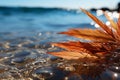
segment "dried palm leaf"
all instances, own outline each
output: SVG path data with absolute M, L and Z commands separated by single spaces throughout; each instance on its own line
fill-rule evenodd
M 93 29 L 69 29 L 68 31 L 64 32 L 60 32 L 60 34 L 65 34 L 71 36 L 78 37 L 76 38 L 81 38 L 86 40 L 90 40 L 92 42 L 82 42 L 78 41 L 74 42 L 73 41 L 57 43 L 52 43 L 52 45 L 65 49 L 66 50 L 64 50 L 60 52 L 50 52 L 50 54 L 67 59 L 72 60 L 72 59 L 76 59 L 80 60 L 81 59 L 86 58 L 90 59 L 91 58 L 96 60 L 96 58 L 104 57 L 106 54 L 110 54 L 113 51 L 119 47 L 120 47 L 120 18 L 119 18 L 117 23 L 115 23 L 105 12 L 105 14 L 107 18 L 110 22 L 112 27 L 113 27 L 113 29 L 106 25 L 101 21 L 93 15 L 87 11 L 83 9 L 80 9 L 85 13 L 97 23 L 103 30 Z
M 83 52 L 79 53 L 81 52 L 77 52 L 67 51 L 63 51 L 59 52 L 55 52 L 49 53 L 55 56 L 59 57 L 70 60 L 73 59 L 73 60 L 81 58 L 89 58 L 96 59 L 97 57 L 87 53 Z
M 102 31 L 95 29 L 71 29 L 65 32 L 60 32 L 60 34 L 65 34 L 70 36 L 74 36 L 78 38 L 82 38 L 82 39 L 96 41 L 100 42 L 104 42 L 108 41 L 106 42 L 111 41 L 115 41 L 114 38 L 107 34 L 103 31 Z
M 110 36 L 114 37 L 113 34 L 112 29 L 111 29 L 101 21 L 96 17 L 89 12 L 81 8 L 82 11 L 86 14 L 93 20 L 105 31 L 106 31 L 106 34 L 107 32 Z
M 117 25 L 112 19 L 112 17 L 111 19 L 109 15 L 108 17 L 108 15 L 105 11 L 104 13 L 106 17 L 110 23 L 111 26 L 116 30 L 118 26 Z

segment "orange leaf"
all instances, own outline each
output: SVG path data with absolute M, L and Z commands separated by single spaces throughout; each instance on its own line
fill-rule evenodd
M 119 16 L 117 23 L 118 26 L 117 31 L 117 32 L 119 36 L 120 39 L 120 13 Z
M 91 42 L 83 42 L 77 41 L 75 42 L 71 41 L 67 42 L 53 43 L 53 45 L 64 49 L 67 51 L 55 52 L 50 52 L 51 55 L 52 53 L 52 55 L 67 59 L 71 60 L 72 59 L 80 59 L 78 60 L 85 58 L 95 59 L 96 58 L 104 57 L 105 53 L 106 54 L 112 53 L 110 52 L 113 51 L 117 48 L 120 47 L 120 42 L 119 44 L 120 40 L 120 17 L 118 20 L 117 24 L 112 20 L 110 18 L 107 14 L 105 14 L 107 18 L 111 23 L 112 27 L 116 30 L 113 30 L 111 29 L 98 19 L 93 15 L 87 11 L 83 9 L 81 10 L 85 13 L 95 21 L 103 30 L 93 29 L 71 29 L 65 32 L 60 32 L 60 34 L 65 34 L 71 36 L 78 37 L 76 38 L 81 38 L 87 40 L 91 40 Z
M 106 25 L 96 17 L 89 12 L 81 8 L 82 11 L 86 14 L 93 20 L 104 30 L 111 36 L 114 37 L 113 34 L 112 30 Z
M 105 15 L 108 20 L 113 28 L 116 30 L 118 26 L 117 25 L 112 19 L 112 17 L 111 19 L 109 15 L 108 17 L 108 15 L 105 11 L 104 13 Z
M 118 27 L 118 25 L 114 22 L 110 16 L 108 16 L 108 15 L 105 11 L 104 13 L 105 15 L 109 22 L 110 22 L 111 26 L 114 30 L 113 35 L 115 36 L 113 37 L 117 39 L 115 40 L 119 40 L 120 37 L 119 32 L 120 34 Z
M 116 48 L 115 44 L 113 43 L 114 44 L 110 43 L 112 44 L 108 43 L 98 43 L 94 42 L 90 43 L 79 42 L 75 42 L 71 41 L 69 42 L 65 42 L 57 43 L 53 43 L 54 46 L 60 47 L 69 51 L 81 52 L 90 53 L 88 54 L 93 54 L 99 52 L 111 51 L 112 50 Z
M 119 17 L 117 23 L 120 30 L 120 14 L 119 12 Z
M 90 55 L 91 52 L 84 48 L 84 47 L 81 42 L 76 42 L 70 41 L 72 42 L 59 43 L 53 43 L 54 46 L 56 46 L 60 47 L 69 51 L 82 52 L 89 53 Z
M 95 29 L 97 30 L 93 29 L 71 29 L 65 32 L 60 32 L 60 34 L 65 34 L 70 36 L 74 36 L 78 38 L 82 38 L 88 40 L 96 41 L 100 42 L 113 41 L 114 41 L 114 38 L 113 38 L 109 35 L 102 31 Z
M 85 58 L 98 58 L 95 56 L 93 56 L 87 53 L 83 53 L 75 52 L 67 51 L 64 51 L 60 52 L 52 52 L 48 53 L 51 54 L 55 56 L 59 57 L 70 60 L 74 59 Z

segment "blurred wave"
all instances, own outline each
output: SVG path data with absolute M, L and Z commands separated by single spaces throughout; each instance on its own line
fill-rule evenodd
M 94 27 L 89 24 L 91 21 L 86 15 L 79 10 L 70 9 L 62 8 L 50 8 L 34 7 L 0 7 L 0 28 L 1 26 L 0 32 L 16 32 L 20 31 L 24 32 L 29 31 L 43 31 L 41 32 L 48 31 L 63 31 L 69 28 L 75 28 L 82 27 L 80 28 L 89 27 L 91 28 Z M 94 14 L 95 14 L 95 12 L 91 12 Z
M 1 5 L 0 10 L 0 12 L 4 12 L 8 13 L 6 12 L 11 13 L 46 13 L 50 12 L 48 13 L 53 12 L 62 12 L 60 11 L 65 12 L 67 13 L 68 12 L 75 13 L 76 11 L 77 10 L 73 10 L 61 8 L 50 8 L 36 7 L 2 7 Z

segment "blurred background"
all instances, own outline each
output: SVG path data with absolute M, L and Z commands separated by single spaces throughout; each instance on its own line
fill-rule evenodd
M 86 27 L 90 27 L 93 28 L 93 25 L 99 26 L 93 22 L 84 14 L 80 11 L 80 7 L 91 11 L 93 14 L 97 16 L 104 21 L 106 21 L 106 20 L 102 15 L 102 11 L 100 10 L 106 10 L 111 12 L 108 14 L 114 18 L 118 18 L 118 16 L 117 12 L 119 12 L 120 10 L 120 5 L 119 0 L 115 0 L 113 1 L 111 0 L 107 1 L 95 0 L 97 1 L 89 0 L 51 0 L 13 0 L 0 0 L 0 28 L 1 26 L 0 32 L 16 32 L 21 31 L 26 32 L 26 31 L 30 32 L 43 31 L 41 32 L 48 31 L 62 31 L 67 29 L 70 28 L 82 27 L 82 28 Z M 109 22 L 106 23 L 109 24 Z M 90 24 L 91 23 L 91 26 Z
M 83 8 L 89 11 L 100 19 L 108 25 L 110 25 L 110 24 L 103 15 L 103 11 L 107 11 L 109 16 L 115 20 L 117 20 L 119 16 L 118 12 L 120 12 L 120 1 L 118 0 L 111 1 L 113 0 L 106 1 L 96 0 L 97 1 L 89 0 L 58 0 L 28 0 L 0 0 L 0 41 L 1 43 L 6 42 L 8 42 L 15 46 L 19 44 L 23 43 L 26 41 L 33 41 L 31 42 L 35 44 L 33 45 L 39 44 L 39 42 L 45 43 L 48 42 L 65 41 L 66 39 L 63 35 L 57 34 L 58 32 L 65 31 L 70 28 L 92 28 L 99 27 L 99 25 L 98 25 L 91 20 L 87 15 L 82 12 L 81 12 L 80 8 Z M 67 37 L 67 39 L 67 40 L 71 39 Z
M 34 45 L 39 44 L 39 42 L 45 43 L 48 42 L 65 41 L 66 39 L 66 37 L 65 37 L 62 35 L 57 34 L 58 32 L 65 31 L 70 28 L 92 28 L 99 27 L 99 25 L 98 25 L 92 21 L 89 17 L 82 12 L 81 12 L 80 8 L 83 8 L 89 11 L 100 19 L 106 23 L 104 24 L 110 25 L 110 24 L 103 15 L 102 9 L 103 11 L 107 11 L 109 16 L 111 16 L 114 20 L 118 19 L 119 15 L 118 13 L 120 10 L 120 1 L 118 0 L 111 1 L 113 0 L 106 1 L 96 0 L 97 1 L 89 0 L 58 0 L 28 0 L 0 0 L 0 41 L 1 43 L 6 42 L 8 42 L 15 46 L 19 44 L 23 43 L 26 41 L 31 41 L 35 44 Z M 67 40 L 71 39 L 69 38 L 67 38 Z M 35 43 L 34 42 L 35 40 L 37 42 Z

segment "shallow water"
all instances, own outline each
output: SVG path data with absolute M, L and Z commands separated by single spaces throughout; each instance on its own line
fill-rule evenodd
M 51 42 L 57 42 L 62 41 L 73 40 L 73 38 L 71 38 L 58 34 L 55 33 L 57 32 L 28 32 L 25 37 L 24 33 L 18 33 L 20 32 L 12 33 L 2 33 L 1 31 L 0 48 L 0 78 L 1 80 L 4 79 L 9 80 L 7 79 L 14 80 L 18 79 L 23 80 L 31 80 L 29 79 L 38 80 L 56 80 L 57 77 L 61 78 L 58 80 L 63 80 L 61 79 L 65 77 L 65 72 L 61 70 L 57 69 L 57 64 L 62 61 L 64 61 L 64 60 L 53 56 L 48 54 L 47 52 L 55 50 L 60 50 L 50 45 Z M 59 74 L 64 73 L 62 76 Z

